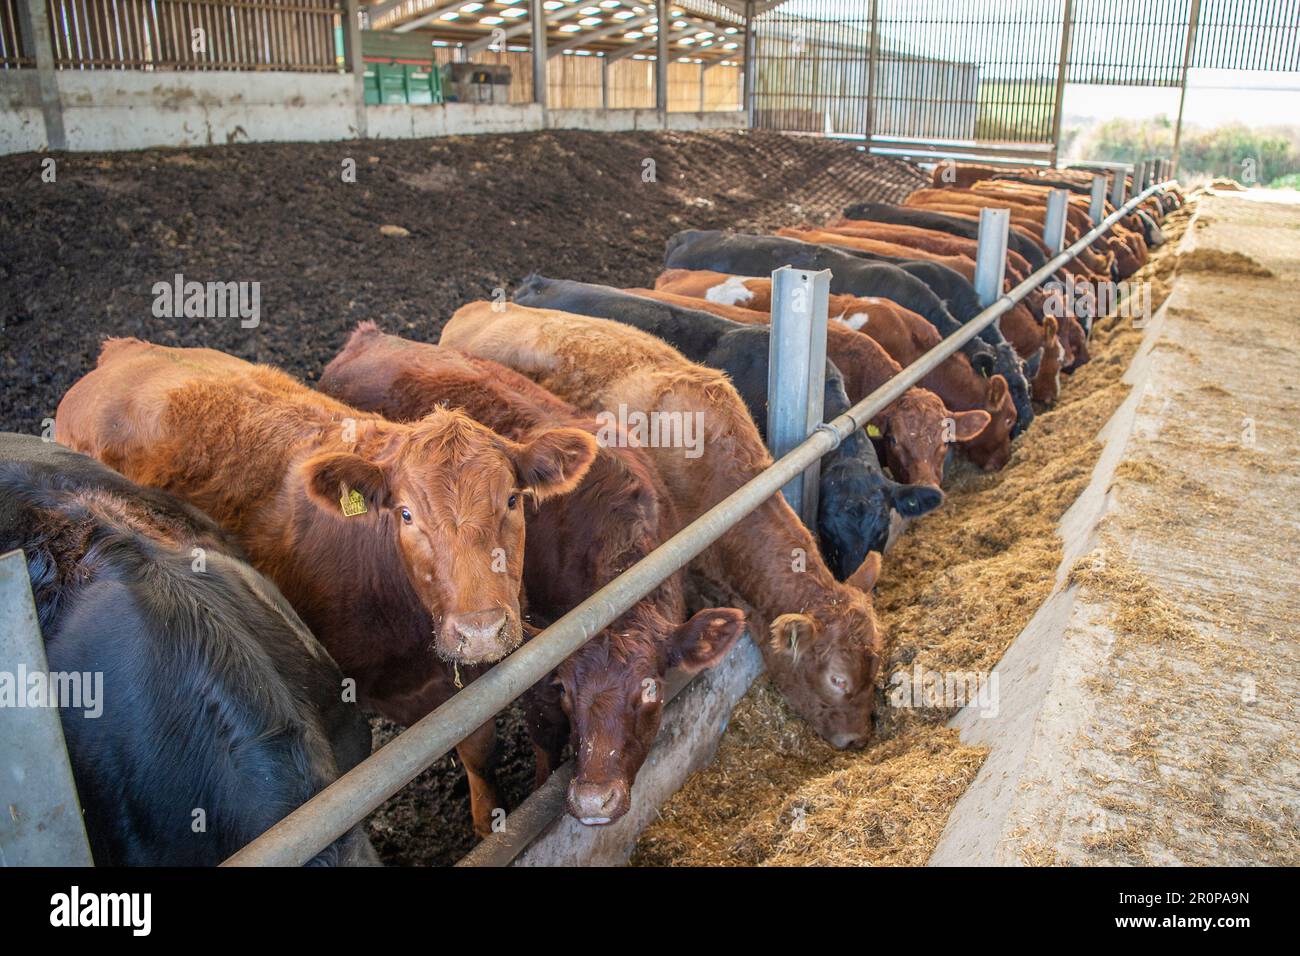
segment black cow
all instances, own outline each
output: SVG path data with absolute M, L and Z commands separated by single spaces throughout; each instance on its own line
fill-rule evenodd
M 770 275 L 772 270 L 786 264 L 803 269 L 832 269 L 831 292 L 862 296 L 873 295 L 887 298 L 915 311 L 931 322 L 942 336 L 949 336 L 980 311 L 972 286 L 960 274 L 942 264 L 918 260 L 893 259 L 876 254 L 836 248 L 780 237 L 693 231 L 678 234 L 670 239 L 666 266 L 705 269 L 744 275 Z M 1006 379 L 1019 416 L 1012 435 L 1021 433 L 1033 418 L 1029 386 L 1019 357 L 993 324 L 962 349 L 983 374 L 1001 373 Z M 980 355 L 980 364 L 975 364 L 971 347 Z M 972 300 L 977 305 L 973 312 L 968 308 Z
M 921 281 L 890 264 L 869 262 L 844 250 L 783 237 L 728 233 L 720 231 L 685 230 L 668 239 L 664 267 L 715 271 L 739 275 L 769 277 L 772 271 L 783 266 L 809 270 L 831 269 L 831 293 L 886 298 L 919 314 L 941 330 L 955 326 L 941 299 Z M 992 374 L 995 358 L 992 348 L 976 338 L 963 346 L 962 350 L 981 374 Z
M 620 321 L 652 334 L 674 346 L 689 359 L 726 372 L 746 404 L 761 433 L 766 437 L 769 342 L 770 330 L 767 326 L 747 326 L 704 312 L 686 309 L 603 286 L 531 275 L 513 296 L 516 303 Z M 888 539 L 891 509 L 911 518 L 928 512 L 942 503 L 942 492 L 930 486 L 898 484 L 884 475 L 870 440 L 859 430 L 823 459 L 819 485 L 818 533 L 827 563 L 842 580 L 854 571 L 872 550 L 882 551 Z M 825 421 L 840 416 L 851 406 L 839 370 L 827 360 L 823 403 Z
M 978 240 L 978 223 L 953 215 L 910 207 L 877 202 L 864 202 L 851 205 L 845 209 L 843 215 L 847 218 L 912 226 L 944 232 L 960 237 Z M 1008 229 L 1008 246 L 1028 261 L 1035 272 L 1047 264 L 1047 257 L 1041 247 L 1014 228 Z
M 101 713 L 61 703 L 61 719 L 94 859 L 98 865 L 216 865 L 370 754 L 370 732 L 356 706 L 344 703 L 343 678 L 336 666 L 273 585 L 240 559 L 238 548 L 209 518 L 165 492 L 139 487 L 95 460 L 32 436 L 0 433 L 0 552 L 21 548 L 25 554 L 51 672 L 102 675 Z M 355 828 L 311 860 L 314 865 L 361 865 L 379 862 L 364 832 Z

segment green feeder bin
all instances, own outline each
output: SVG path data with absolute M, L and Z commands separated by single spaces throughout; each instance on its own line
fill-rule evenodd
M 384 104 L 403 104 L 407 102 L 406 79 L 405 70 L 402 64 L 376 64 L 380 95 L 380 102 Z
M 405 73 L 407 102 L 413 104 L 430 104 L 435 102 L 431 77 L 433 72 L 428 65 L 405 64 Z
M 366 63 L 363 75 L 364 104 L 375 105 L 382 103 L 382 96 L 376 64 Z

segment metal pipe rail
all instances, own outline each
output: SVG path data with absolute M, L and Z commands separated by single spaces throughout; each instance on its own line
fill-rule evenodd
M 867 422 L 959 349 L 1154 192 L 1174 184 L 1169 180 L 1139 193 L 1070 246 L 838 418 L 819 426 L 807 439 L 491 669 L 224 862 L 222 866 L 294 866 L 304 864 L 523 693 L 655 587 L 692 560 L 756 508 Z

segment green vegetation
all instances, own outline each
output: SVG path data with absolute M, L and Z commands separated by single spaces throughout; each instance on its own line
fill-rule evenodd
M 1180 174 L 1184 176 L 1228 177 L 1246 184 L 1296 188 L 1300 182 L 1300 127 L 1251 128 L 1239 123 L 1210 128 L 1184 127 L 1180 152 Z M 1065 150 L 1070 156 L 1095 160 L 1130 162 L 1152 155 L 1169 155 L 1172 151 L 1174 125 L 1165 115 L 1149 121 L 1112 119 L 1085 130 L 1076 129 L 1069 132 Z
M 1043 81 L 999 80 L 984 80 L 979 86 L 975 133 L 976 139 L 1012 142 L 1042 142 L 1050 140 L 1052 129 L 1052 107 L 1055 91 L 1054 83 Z

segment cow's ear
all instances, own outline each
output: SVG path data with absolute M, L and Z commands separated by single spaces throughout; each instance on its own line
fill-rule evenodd
M 1009 393 L 1007 381 L 1001 374 L 990 376 L 986 389 L 986 396 L 989 407 L 999 408 Z
M 795 658 L 810 646 L 816 631 L 816 626 L 813 619 L 804 614 L 791 613 L 778 616 L 770 623 L 769 646 L 776 654 L 787 654 Z
M 960 412 L 952 412 L 951 417 L 954 423 L 954 441 L 959 442 L 966 442 L 970 441 L 982 433 L 991 420 L 989 413 L 983 410 L 978 409 Z
M 1055 317 L 1051 316 L 1047 316 L 1043 322 L 1042 328 L 1044 346 L 1048 345 L 1057 337 L 1059 330 L 1059 325 Z
M 538 500 L 567 493 L 573 490 L 585 475 L 595 457 L 598 446 L 594 436 L 583 430 L 574 428 L 558 428 L 543 432 L 532 440 L 516 447 L 513 455 L 520 487 L 531 491 Z
M 745 630 L 745 617 L 743 612 L 734 608 L 709 608 L 701 611 L 676 628 L 670 640 L 669 665 L 678 667 L 688 674 L 693 674 L 712 667 L 720 662 Z
M 386 474 L 380 466 L 356 454 L 339 452 L 320 454 L 305 461 L 301 467 L 307 491 L 318 506 L 332 513 L 345 517 L 387 509 L 391 504 L 391 496 Z M 360 496 L 361 511 L 354 494 Z
M 1040 368 L 1044 353 L 1043 347 L 1041 346 L 1030 357 L 1023 359 L 1023 368 L 1026 379 L 1031 380 L 1037 376 Z
M 845 583 L 860 590 L 869 595 L 874 588 L 881 570 L 882 556 L 880 552 L 870 551 L 861 565 L 846 579 Z

